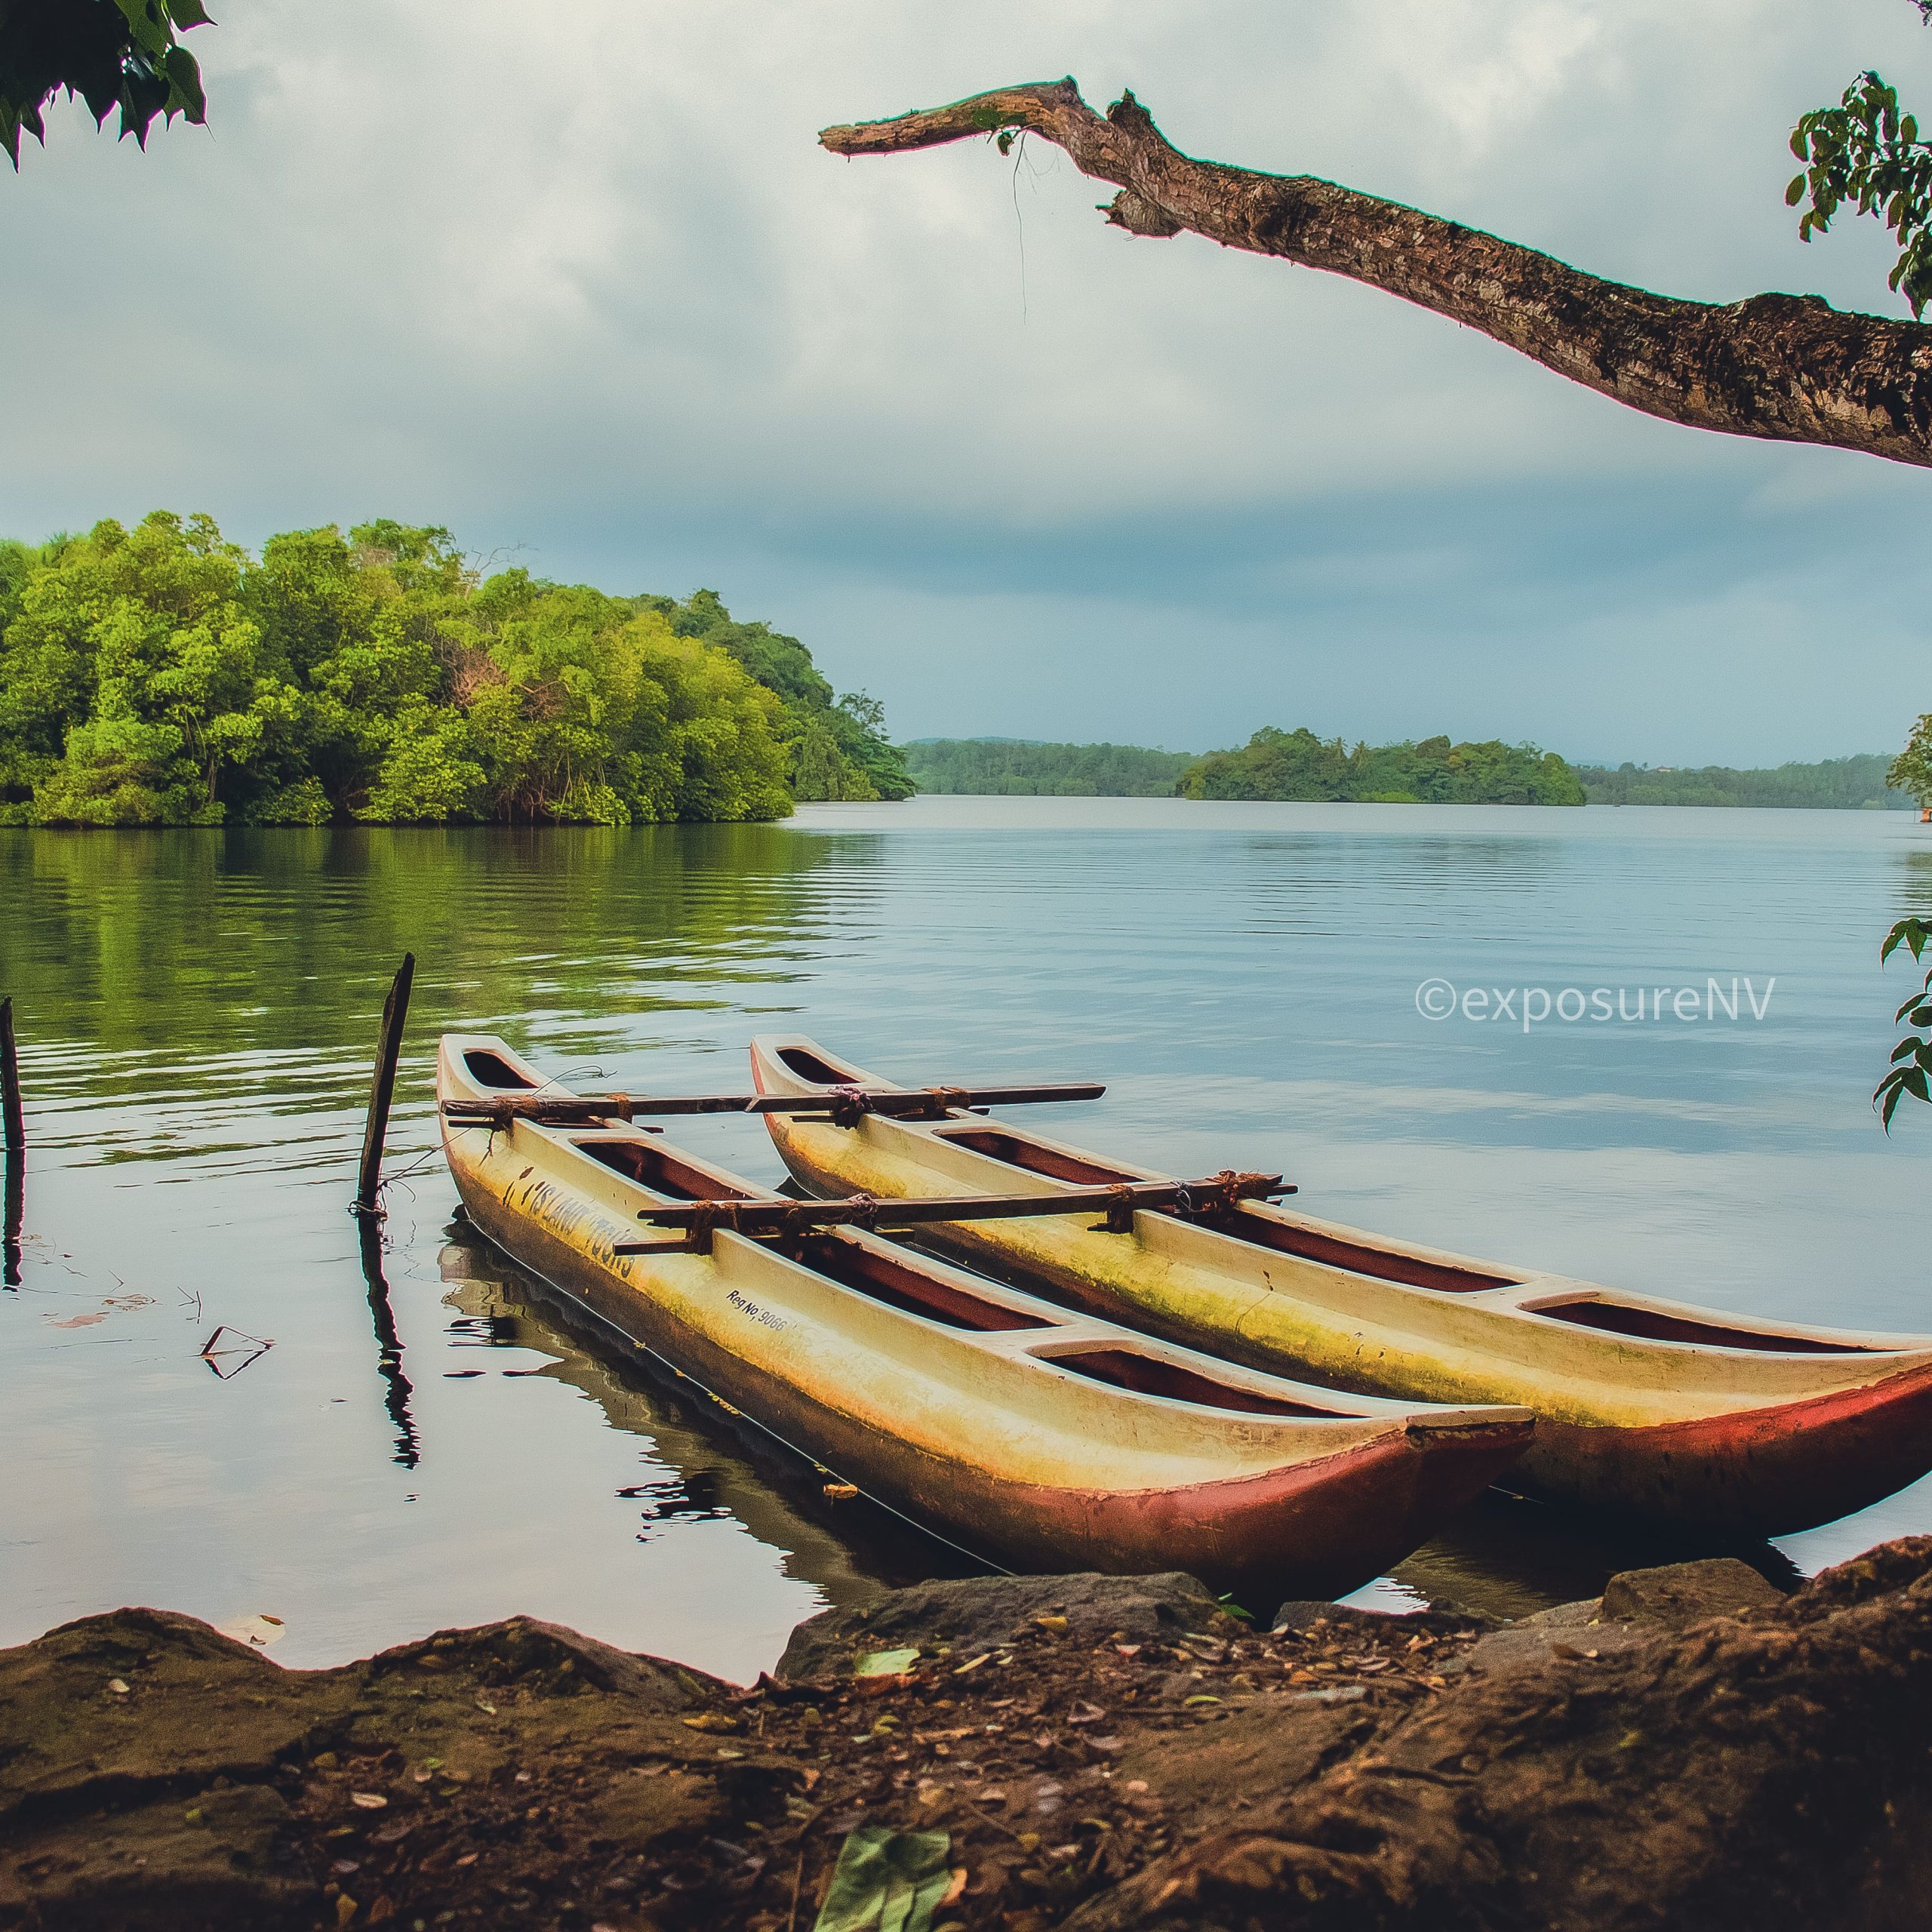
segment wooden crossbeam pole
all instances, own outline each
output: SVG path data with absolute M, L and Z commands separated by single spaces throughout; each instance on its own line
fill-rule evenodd
M 802 1096 L 765 1095 L 655 1096 L 623 1094 L 564 1097 L 520 1094 L 446 1101 L 441 1111 L 453 1123 L 504 1125 L 521 1118 L 539 1124 L 561 1125 L 649 1116 L 685 1116 L 715 1114 L 811 1115 L 875 1113 L 889 1116 L 940 1114 L 949 1110 L 1023 1104 L 1080 1101 L 1099 1098 L 1106 1089 L 1099 1083 L 1065 1083 L 980 1088 L 938 1087 L 916 1089 L 851 1088 Z
M 901 1227 L 933 1223 L 1101 1213 L 1116 1232 L 1130 1232 L 1131 1213 L 1137 1209 L 1173 1208 L 1194 1215 L 1228 1211 L 1242 1200 L 1276 1198 L 1297 1191 L 1279 1176 L 1227 1172 L 1194 1182 L 1131 1183 L 1042 1194 L 884 1199 L 863 1195 L 824 1201 L 725 1199 L 650 1207 L 639 1211 L 638 1219 L 652 1226 L 689 1231 L 683 1240 L 614 1243 L 617 1254 L 708 1251 L 710 1235 L 721 1229 L 753 1237 L 797 1235 L 832 1226 Z

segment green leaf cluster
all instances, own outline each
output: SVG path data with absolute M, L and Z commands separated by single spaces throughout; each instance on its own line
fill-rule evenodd
M 640 823 L 771 820 L 789 813 L 786 705 L 731 654 L 674 626 L 656 598 L 620 598 L 508 569 L 483 580 L 442 530 L 384 522 L 288 533 L 269 540 L 258 558 L 224 540 L 211 518 L 156 512 L 131 529 L 104 521 L 83 537 L 0 546 L 0 823 L 94 826 L 448 823 Z
M 0 145 L 18 169 L 20 137 L 23 130 L 45 144 L 44 108 L 60 90 L 82 97 L 99 125 L 118 106 L 122 137 L 131 132 L 143 148 L 152 122 L 158 115 L 170 122 L 177 113 L 197 125 L 205 122 L 205 100 L 197 62 L 176 38 L 177 32 L 211 23 L 199 0 L 0 0 Z
M 906 768 L 921 792 L 944 794 L 1148 797 L 1172 795 L 1177 779 L 1193 761 L 1195 754 L 1109 743 L 1077 744 L 1001 739 L 934 740 L 912 742 L 903 747 Z
M 1890 1056 L 1891 1066 L 1875 1091 L 1872 1099 L 1887 1131 L 1899 1100 L 1908 1094 L 1921 1102 L 1932 1102 L 1932 1088 L 1927 1085 L 1932 1073 L 1932 969 L 1928 969 L 1921 987 L 1902 1004 L 1894 1015 L 1895 1023 L 1907 1023 L 1916 1030 L 1900 1039 Z M 1915 961 L 1921 960 L 1932 938 L 1932 926 L 1916 917 L 1908 917 L 1894 924 L 1881 947 L 1881 966 L 1900 946 L 1909 950 Z
M 1509 746 L 1497 740 L 1453 744 L 1446 735 L 1381 746 L 1359 743 L 1350 751 L 1340 740 L 1322 740 L 1304 727 L 1290 731 L 1266 726 L 1242 748 L 1211 753 L 1188 766 L 1174 787 L 1178 795 L 1196 799 L 1571 805 L 1585 804 L 1584 788 L 1562 758 L 1531 745 Z
M 1815 109 L 1801 118 L 1791 137 L 1792 151 L 1807 167 L 1787 187 L 1787 205 L 1804 208 L 1798 226 L 1802 241 L 1828 231 L 1833 217 L 1847 204 L 1859 214 L 1878 216 L 1897 238 L 1900 250 L 1887 280 L 1890 289 L 1903 294 L 1918 319 L 1932 297 L 1932 144 L 1921 140 L 1916 117 L 1900 109 L 1896 90 L 1875 72 L 1866 71 L 1845 89 L 1838 106 Z
M 900 752 L 887 737 L 882 706 L 863 691 L 836 697 L 800 641 L 758 623 L 734 620 L 715 591 L 701 589 L 683 601 L 660 597 L 636 601 L 663 615 L 678 635 L 697 638 L 724 652 L 781 700 L 780 734 L 785 747 L 787 780 L 799 801 L 904 800 L 917 789 Z

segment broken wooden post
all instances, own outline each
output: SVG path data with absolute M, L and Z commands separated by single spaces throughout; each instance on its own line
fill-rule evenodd
M 0 999 L 0 1147 L 11 1155 L 23 1154 L 25 1148 L 23 1114 L 11 997 Z
M 414 968 L 414 953 L 405 952 L 385 1001 L 352 1213 L 367 1217 L 378 1216 L 377 1197 L 383 1148 Z

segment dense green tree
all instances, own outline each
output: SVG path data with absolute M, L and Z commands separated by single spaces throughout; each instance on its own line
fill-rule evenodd
M 1496 740 L 1454 744 L 1445 736 L 1379 747 L 1359 743 L 1349 752 L 1340 740 L 1323 740 L 1303 727 L 1289 732 L 1269 727 L 1261 729 L 1241 749 L 1213 753 L 1187 767 L 1174 787 L 1181 795 L 1201 799 L 1582 805 L 1585 794 L 1573 771 L 1560 757 L 1531 746 L 1509 746 Z
M 105 521 L 82 539 L 0 549 L 0 822 L 88 825 L 460 822 L 637 823 L 676 820 L 771 820 L 791 810 L 787 778 L 795 751 L 785 700 L 727 651 L 673 626 L 669 599 L 612 598 L 589 586 L 549 584 L 518 568 L 480 579 L 443 529 L 383 522 L 282 534 L 268 540 L 258 561 L 224 540 L 211 519 L 156 512 L 131 531 Z M 823 719 L 884 738 L 878 709 L 847 713 L 824 694 L 808 721 L 826 742 L 822 777 L 855 789 L 867 783 Z M 807 694 L 817 675 L 801 645 L 767 666 Z
M 224 542 L 211 519 L 155 513 L 131 532 L 109 521 L 29 574 L 0 657 L 0 736 L 9 791 L 29 790 L 34 817 L 48 822 L 107 825 L 217 823 L 259 790 L 258 773 L 295 727 L 301 698 L 264 657 L 260 629 L 242 605 L 243 552 Z
M 724 651 L 782 702 L 781 732 L 787 752 L 787 776 L 795 796 L 801 801 L 904 799 L 915 790 L 900 754 L 886 735 L 882 708 L 863 691 L 835 697 L 802 643 L 761 623 L 734 620 L 716 592 L 703 588 L 681 602 L 666 598 L 645 596 L 633 601 L 665 617 L 678 635 L 698 638 Z

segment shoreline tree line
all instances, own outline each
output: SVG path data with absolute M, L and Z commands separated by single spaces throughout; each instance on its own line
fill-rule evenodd
M 877 703 L 862 693 L 837 699 L 798 640 L 733 617 L 715 592 L 623 598 L 507 569 L 486 577 L 464 558 L 446 530 L 383 521 L 278 534 L 256 556 L 224 539 L 212 518 L 155 511 L 130 530 L 112 521 L 35 546 L 0 542 L 0 823 L 57 826 L 496 823 L 630 823 L 779 819 L 799 799 L 905 798 L 913 790 Z
M 1932 721 L 1925 721 L 1915 769 L 1909 752 L 1894 761 L 1875 753 L 1761 768 L 1606 766 L 1569 762 L 1532 746 L 1450 744 L 1446 737 L 1349 751 L 1308 733 L 1264 732 L 1242 749 L 1207 755 L 1112 743 L 1074 743 L 1004 738 L 913 740 L 903 746 L 907 769 L 921 793 L 987 795 L 1251 798 L 1389 802 L 1533 803 L 1810 809 L 1910 809 L 1922 789 L 1932 792 Z M 1580 801 L 1555 767 L 1573 775 L 1583 790 Z M 1190 773 L 1198 771 L 1193 792 L 1183 789 Z

